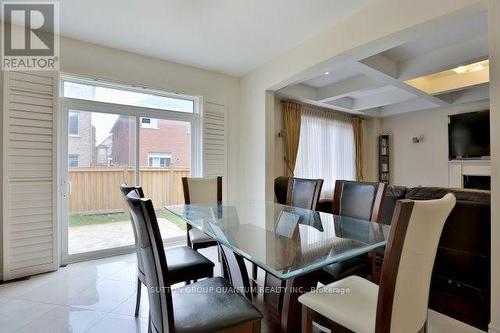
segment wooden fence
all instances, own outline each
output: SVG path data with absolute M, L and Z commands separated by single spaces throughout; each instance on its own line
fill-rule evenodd
M 119 188 L 122 183 L 135 184 L 134 169 L 112 168 L 74 168 L 69 170 L 69 179 L 71 183 L 71 192 L 69 206 L 70 214 L 94 214 L 124 212 L 125 210 L 124 202 Z M 140 183 L 143 187 L 146 196 L 151 198 L 157 210 L 167 204 L 180 204 L 184 203 L 183 192 L 181 178 L 190 176 L 190 169 L 151 168 L 140 168 Z

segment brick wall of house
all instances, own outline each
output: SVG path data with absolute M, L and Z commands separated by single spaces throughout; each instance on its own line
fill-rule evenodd
M 91 122 L 92 116 L 91 112 L 86 112 L 82 111 L 78 113 L 78 120 L 79 132 L 77 136 L 70 135 L 68 139 L 68 155 L 79 155 L 79 167 L 89 167 L 94 165 L 95 143 L 95 131 L 93 127 Z
M 135 117 L 121 116 L 120 115 L 111 131 L 112 135 L 112 162 L 113 166 L 135 166 Z
M 140 166 L 148 166 L 148 153 L 168 153 L 172 155 L 171 163 L 171 167 L 176 168 L 189 168 L 191 163 L 191 135 L 190 124 L 184 122 L 165 120 L 158 120 L 158 128 L 147 128 L 141 127 L 140 138 Z M 134 134 L 135 124 L 133 120 L 122 115 L 117 121 L 112 130 L 112 141 L 113 151 L 112 156 L 114 165 L 125 165 L 133 161 L 135 142 Z
M 189 168 L 191 161 L 191 137 L 190 124 L 184 122 L 165 120 L 158 120 L 158 129 L 152 128 L 141 128 L 140 137 L 140 166 L 148 166 L 148 153 L 170 153 L 172 156 L 171 163 L 171 167 L 178 168 Z

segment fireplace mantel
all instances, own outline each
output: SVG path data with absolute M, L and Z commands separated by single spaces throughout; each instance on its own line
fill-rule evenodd
M 491 169 L 490 160 L 450 160 L 448 166 L 449 164 L 449 178 L 448 182 L 450 188 L 463 188 L 463 176 L 473 175 L 476 176 L 491 176 Z

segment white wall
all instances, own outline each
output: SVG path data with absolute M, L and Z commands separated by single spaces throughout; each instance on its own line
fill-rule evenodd
M 275 170 L 274 137 L 274 126 L 275 118 L 274 109 L 275 103 L 269 103 L 266 95 L 269 90 L 276 90 L 289 84 L 306 74 L 322 70 L 327 62 L 341 61 L 352 56 L 352 51 L 356 50 L 357 55 L 367 51 L 382 50 L 406 40 L 409 33 L 432 27 L 428 21 L 450 15 L 448 19 L 455 15 L 460 15 L 459 11 L 476 11 L 485 4 L 480 0 L 441 0 L 438 7 L 434 0 L 373 0 L 362 10 L 323 33 L 261 66 L 242 78 L 240 84 L 241 111 L 240 120 L 240 151 L 245 153 L 240 159 L 241 188 L 245 189 L 243 196 L 256 199 L 264 197 L 269 200 L 273 199 L 272 182 Z
M 275 97 L 275 119 L 274 126 L 275 130 L 274 130 L 275 152 L 274 150 L 275 155 L 274 164 L 275 162 L 274 178 L 281 176 L 285 174 L 284 151 L 284 137 L 278 137 L 278 135 L 283 128 L 282 115 L 282 106 L 280 97 Z
M 391 135 L 391 170 L 392 184 L 410 186 L 448 186 L 448 126 L 447 117 L 451 114 L 484 110 L 489 109 L 489 101 L 463 105 L 457 107 L 437 108 L 429 110 L 408 113 L 382 118 L 382 133 Z M 414 144 L 411 139 L 415 137 L 423 136 L 422 142 Z
M 66 38 L 61 38 L 61 72 L 76 74 L 84 76 L 135 85 L 189 95 L 203 96 L 205 102 L 212 102 L 225 105 L 227 110 L 228 126 L 228 197 L 234 201 L 238 192 L 238 166 L 239 154 L 238 137 L 239 79 L 226 75 L 147 57 L 132 53 Z

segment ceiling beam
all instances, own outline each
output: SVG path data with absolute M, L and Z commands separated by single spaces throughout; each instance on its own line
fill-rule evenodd
M 283 88 L 277 91 L 278 94 L 289 96 L 291 98 L 304 99 L 313 100 L 317 100 L 318 98 L 318 89 L 313 87 L 308 86 L 303 84 L 297 84 L 295 85 L 291 85 Z
M 326 102 L 342 98 L 347 96 L 353 92 L 377 88 L 383 86 L 376 80 L 370 77 L 363 75 L 357 75 L 357 76 L 350 78 L 322 88 L 318 89 L 318 97 L 317 101 L 322 102 Z
M 381 108 L 381 116 L 388 116 L 420 110 L 434 108 L 440 106 L 426 99 L 418 98 L 417 98 L 400 103 L 385 106 Z
M 394 61 L 388 57 L 381 54 L 377 54 L 362 60 L 360 62 L 380 72 L 385 74 L 387 76 L 394 78 L 398 78 L 399 75 L 398 64 Z
M 399 103 L 415 98 L 415 96 L 406 92 L 386 91 L 371 96 L 367 96 L 362 98 L 356 99 L 352 108 L 354 110 L 360 111 L 373 108 L 380 107 L 387 105 L 395 104 Z
M 358 71 L 377 80 L 386 84 L 387 85 L 391 85 L 430 102 L 439 106 L 445 106 L 449 105 L 449 103 L 441 99 L 426 93 L 405 83 L 404 81 L 401 81 L 394 77 L 384 72 L 384 68 L 380 70 L 369 65 L 363 61 L 359 62 L 355 62 L 353 66 L 355 66 Z
M 399 64 L 399 79 L 403 81 L 451 69 L 459 66 L 476 62 L 488 59 L 488 36 L 479 36 L 479 37 L 437 49 L 431 52 L 406 61 Z
M 325 103 L 328 104 L 329 104 L 335 107 L 340 108 L 351 111 L 353 109 L 354 101 L 352 98 L 346 97 L 345 97 L 331 101 Z
M 460 104 L 481 101 L 489 99 L 489 84 L 483 84 L 474 87 L 458 91 L 456 91 L 445 94 L 452 104 Z

